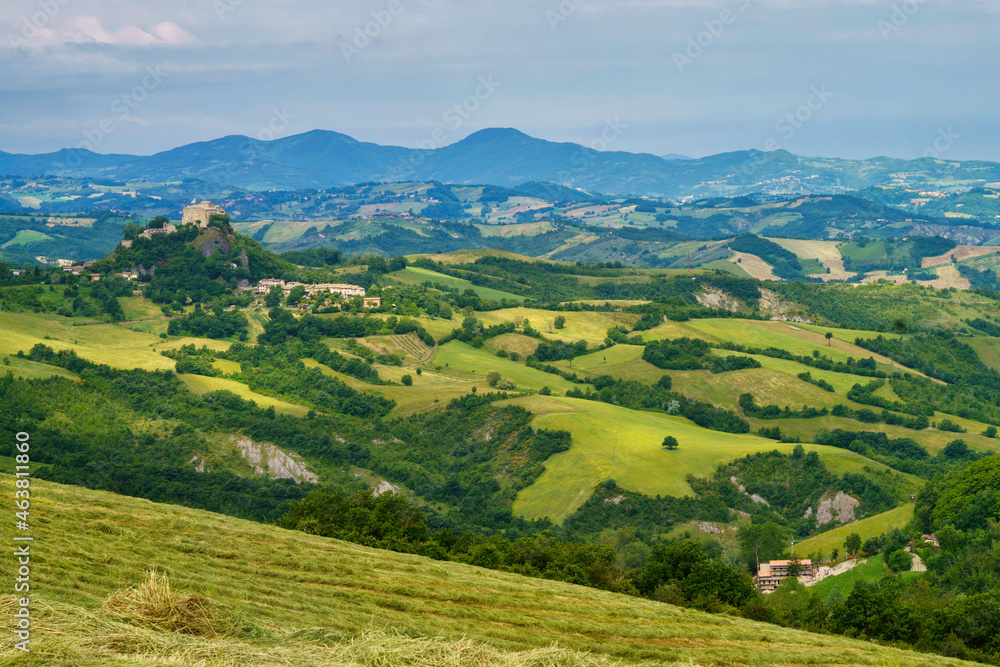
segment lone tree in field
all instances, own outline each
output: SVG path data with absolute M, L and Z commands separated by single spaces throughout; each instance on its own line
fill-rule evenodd
M 826 340 L 827 339 L 828 343 L 828 347 L 831 347 L 831 344 L 833 336 L 832 332 L 827 332 L 825 335 Z
M 862 540 L 859 534 L 855 533 L 851 533 L 845 540 L 845 549 L 851 556 L 856 558 L 862 547 Z
M 673 436 L 666 436 L 663 441 L 662 446 L 669 450 L 676 450 L 679 446 L 677 439 Z
M 554 325 L 555 329 L 560 330 L 564 328 L 566 322 L 566 318 L 560 314 L 559 316 L 555 317 L 554 321 Z

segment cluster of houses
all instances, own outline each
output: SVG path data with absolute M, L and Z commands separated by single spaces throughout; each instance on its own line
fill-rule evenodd
M 97 282 L 101 280 L 101 274 L 89 272 L 95 261 L 89 261 L 79 265 L 71 265 L 62 267 L 63 272 L 78 276 L 85 276 L 91 282 Z M 131 270 L 117 273 L 113 275 L 128 280 L 138 280 L 140 275 L 137 271 Z
M 304 287 L 306 296 L 314 296 L 322 294 L 338 294 L 342 299 L 347 300 L 360 296 L 363 300 L 364 308 L 377 308 L 381 306 L 381 299 L 377 297 L 367 297 L 365 288 L 357 285 L 325 283 L 313 284 L 307 284 L 296 282 L 288 282 L 278 279 L 262 279 L 253 289 L 254 293 L 258 295 L 266 295 L 275 287 L 280 288 L 284 296 L 288 297 L 295 287 Z
M 377 308 L 381 306 L 381 299 L 377 297 L 366 297 L 366 289 L 358 285 L 325 283 L 315 284 L 306 284 L 275 279 L 263 279 L 254 287 L 248 289 L 259 295 L 266 295 L 274 287 L 279 287 L 286 298 L 293 289 L 300 286 L 304 287 L 306 296 L 315 296 L 321 294 L 335 294 L 346 300 L 362 296 L 364 308 Z M 183 209 L 181 225 L 196 225 L 201 228 L 207 228 L 214 215 L 225 215 L 225 209 L 208 201 L 202 201 L 201 203 L 193 204 Z M 59 265 L 63 267 L 63 271 L 78 276 L 86 276 L 92 283 L 101 280 L 101 275 L 88 271 L 95 261 L 85 262 L 78 266 L 67 260 L 58 260 Z M 157 235 L 175 233 L 179 226 L 167 223 L 161 228 L 144 230 L 138 237 L 149 239 Z M 128 280 L 138 280 L 140 276 L 136 270 L 113 274 Z M 122 240 L 123 248 L 131 248 L 134 240 Z

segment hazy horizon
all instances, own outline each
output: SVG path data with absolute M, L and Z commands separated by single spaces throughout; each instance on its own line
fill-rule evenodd
M 148 153 L 93 150 L 96 154 L 107 155 L 115 154 L 147 157 L 197 143 L 208 143 L 232 136 L 246 137 L 266 142 L 290 138 L 313 132 L 328 132 L 347 135 L 361 143 L 379 143 L 332 129 L 322 128 L 313 128 L 308 130 L 270 139 L 260 139 L 247 135 L 233 134 L 195 141 L 165 148 L 152 153 Z M 768 153 L 763 147 L 736 148 L 703 155 L 692 155 L 673 152 L 659 153 L 647 150 L 628 150 L 617 147 L 602 149 L 596 146 L 595 150 L 602 150 L 624 152 L 634 154 L 647 154 L 666 159 L 689 159 L 696 160 L 716 155 L 756 150 Z M 882 158 L 911 160 L 920 158 L 924 156 L 874 155 L 863 157 L 848 157 L 833 154 L 823 155 L 808 155 L 787 151 L 800 157 L 823 159 L 842 159 L 858 161 L 872 160 Z M 518 128 L 500 127 L 474 129 L 463 136 L 434 148 L 441 148 L 460 143 L 474 134 L 488 130 L 511 129 L 521 132 Z M 541 136 L 536 136 L 525 133 L 535 139 L 557 143 L 571 143 L 577 145 L 584 145 L 574 141 L 558 141 Z M 55 153 L 67 149 L 77 149 L 77 146 L 64 146 L 56 149 L 32 154 L 39 155 Z M 420 146 L 404 146 L 400 144 L 378 144 L 385 146 L 391 146 L 416 149 Z M 965 160 L 995 162 L 1000 162 L 1000 158 L 995 160 L 974 158 L 965 158 Z M 960 159 L 941 154 L 940 159 L 948 161 L 959 161 Z M 25 154 L 7 150 L 0 146 L 0 152 L 11 154 Z M 774 151 L 789 150 L 780 146 Z
M 378 0 L 350 5 L 298 0 L 282 4 L 239 0 L 190 0 L 177 6 L 101 0 L 78 5 L 69 0 L 7 1 L 0 9 L 0 91 L 6 103 L 0 126 L 0 151 L 35 154 L 85 146 L 101 153 L 147 155 L 236 133 L 267 140 L 325 127 L 371 143 L 411 147 L 450 145 L 485 127 L 513 127 L 536 138 L 639 153 L 703 156 L 741 150 L 782 148 L 798 155 L 867 159 L 877 157 L 1000 160 L 1000 132 L 997 128 L 1000 7 L 986 0 L 934 3 L 927 0 L 569 0 L 533 1 Z M 610 121 L 625 129 L 602 146 L 601 133 Z

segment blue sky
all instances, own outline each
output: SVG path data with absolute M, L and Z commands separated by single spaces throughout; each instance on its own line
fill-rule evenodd
M 235 133 L 271 139 L 319 128 L 343 132 L 363 141 L 410 146 L 448 144 L 485 127 L 514 127 L 539 138 L 638 152 L 702 155 L 751 148 L 783 148 L 799 154 L 862 158 L 881 156 L 1000 160 L 1000 38 L 1000 3 L 990 0 L 463 0 L 363 0 L 356 2 L 237 0 L 183 0 L 168 3 L 113 0 L 5 0 L 0 7 L 0 151 L 43 152 L 84 145 L 101 152 L 148 153 Z

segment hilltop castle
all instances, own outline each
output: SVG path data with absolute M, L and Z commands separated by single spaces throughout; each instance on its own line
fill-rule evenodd
M 198 204 L 193 204 L 183 209 L 181 226 L 189 224 L 196 225 L 200 228 L 207 228 L 213 215 L 225 215 L 225 209 L 208 201 L 203 201 Z M 147 229 L 140 234 L 138 238 L 149 239 L 158 234 L 170 234 L 176 232 L 178 227 L 167 222 L 162 228 L 152 229 Z M 132 247 L 134 240 L 122 240 L 122 246 L 127 249 Z
M 208 201 L 203 201 L 198 204 L 193 204 L 183 209 L 182 221 L 181 225 L 194 224 L 202 228 L 207 227 L 213 215 L 226 215 L 223 208 Z

